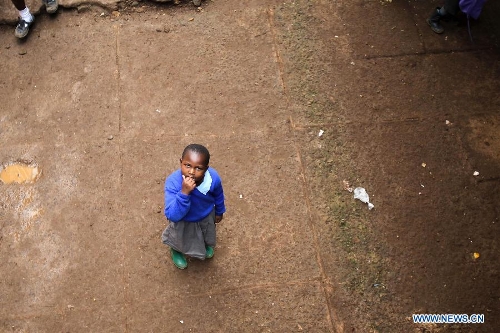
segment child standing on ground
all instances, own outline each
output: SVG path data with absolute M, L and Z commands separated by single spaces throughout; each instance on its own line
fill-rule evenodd
M 210 153 L 204 146 L 197 144 L 190 144 L 184 149 L 180 162 L 180 168 L 168 176 L 165 183 L 165 215 L 170 222 L 162 235 L 162 242 L 171 247 L 171 254 L 174 265 L 180 269 L 188 267 L 185 255 L 203 260 L 213 257 L 216 240 L 215 223 L 222 221 L 225 210 L 224 197 L 221 180 L 215 169 L 209 167 Z

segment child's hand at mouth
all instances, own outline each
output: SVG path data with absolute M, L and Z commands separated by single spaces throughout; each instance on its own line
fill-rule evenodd
M 196 187 L 196 183 L 193 177 L 187 177 L 183 175 L 182 176 L 183 180 L 182 185 L 182 193 L 189 195 Z

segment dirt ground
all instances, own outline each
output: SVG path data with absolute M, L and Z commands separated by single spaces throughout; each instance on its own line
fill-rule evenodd
M 0 25 L 0 173 L 0 332 L 497 332 L 500 325 L 500 43 L 499 2 L 488 1 L 479 21 L 471 21 L 472 43 L 464 16 L 457 22 L 444 22 L 446 33 L 436 36 L 424 21 L 438 1 L 340 1 L 206 0 L 199 9 L 186 2 L 166 4 L 122 2 L 116 12 L 93 5 L 62 9 L 51 18 L 42 9 L 26 41 L 15 40 L 12 25 Z M 162 213 L 164 177 L 177 168 L 183 146 L 195 142 L 205 144 L 212 153 L 211 165 L 222 175 L 228 212 L 218 230 L 215 258 L 206 261 L 190 260 L 187 270 L 176 270 L 159 238 L 167 222 Z M 412 313 L 449 314 L 484 314 L 484 324 L 414 324 Z M 7 171 L 18 164 L 36 169 L 26 184 L 6 184 Z M 370 210 L 349 191 L 356 187 L 365 187 L 375 208 Z

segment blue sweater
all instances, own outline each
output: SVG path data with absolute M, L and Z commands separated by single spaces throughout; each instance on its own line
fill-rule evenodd
M 224 195 L 221 180 L 215 169 L 209 167 L 207 172 L 210 172 L 212 180 L 211 186 L 206 195 L 201 193 L 196 187 L 188 196 L 181 192 L 182 186 L 182 174 L 180 169 L 173 172 L 165 181 L 165 209 L 164 213 L 168 220 L 175 222 L 183 221 L 190 222 L 197 222 L 208 216 L 215 207 L 215 215 L 222 215 L 226 210 L 224 203 Z

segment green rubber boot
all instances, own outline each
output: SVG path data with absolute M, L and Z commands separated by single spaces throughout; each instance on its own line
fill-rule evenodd
M 206 258 L 209 259 L 213 257 L 214 255 L 214 247 L 210 246 L 207 245 L 206 248 Z
M 185 257 L 184 254 L 181 253 L 171 248 L 171 252 L 172 260 L 175 266 L 180 269 L 185 269 L 187 266 L 187 262 Z

